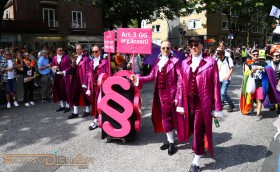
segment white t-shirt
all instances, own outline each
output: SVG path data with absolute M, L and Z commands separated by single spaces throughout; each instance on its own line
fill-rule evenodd
M 222 62 L 219 58 L 217 62 L 219 71 L 219 75 L 220 81 L 224 81 L 222 80 L 229 74 L 230 70 L 230 68 L 234 66 L 232 58 L 228 57 L 227 57 L 225 56 L 224 60 Z M 227 59 L 226 58 L 228 58 L 228 62 L 227 63 Z M 228 79 L 231 80 L 231 77 Z
M 8 79 L 14 79 L 15 77 L 14 70 L 10 71 L 7 72 L 8 76 Z M 8 64 L 7 68 L 13 68 L 13 63 L 11 59 L 9 59 L 8 61 L 7 59 L 7 64 Z

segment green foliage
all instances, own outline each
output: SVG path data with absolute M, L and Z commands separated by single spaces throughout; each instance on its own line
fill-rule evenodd
M 131 20 L 136 20 L 139 28 L 142 19 L 152 19 L 154 12 L 161 13 L 168 19 L 173 19 L 176 15 L 177 17 L 181 16 L 186 15 L 192 12 L 193 8 L 188 8 L 184 11 L 180 10 L 186 7 L 193 7 L 195 3 L 184 0 L 144 0 L 146 1 L 140 0 L 124 0 L 120 1 L 112 0 L 90 0 L 95 7 L 102 9 L 103 13 L 103 19 L 105 27 L 106 28 L 112 29 L 114 25 L 121 23 L 122 27 L 127 27 Z M 81 3 L 86 0 L 65 0 L 68 2 L 74 2 Z

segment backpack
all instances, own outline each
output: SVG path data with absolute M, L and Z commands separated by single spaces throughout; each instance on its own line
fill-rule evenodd
M 229 70 L 230 68 L 229 61 L 229 57 L 225 56 L 225 57 L 224 61 L 225 59 L 228 65 Z M 215 59 L 217 63 L 219 59 L 216 55 L 216 58 Z

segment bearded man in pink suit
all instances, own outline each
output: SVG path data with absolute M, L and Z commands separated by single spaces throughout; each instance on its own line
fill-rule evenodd
M 74 111 L 68 118 L 68 119 L 77 118 L 78 116 L 78 106 L 86 106 L 85 112 L 82 116 L 82 117 L 86 117 L 90 115 L 89 112 L 90 101 L 88 99 L 85 93 L 86 93 L 87 89 L 88 81 L 87 75 L 88 71 L 88 65 L 90 61 L 90 60 L 83 51 L 84 51 L 82 44 L 77 44 L 75 48 L 77 57 L 73 62 L 72 65 L 73 73 L 72 77 L 70 91 L 71 89 L 71 102 L 70 102 L 74 107 Z
M 69 75 L 71 72 L 72 67 L 71 66 L 71 61 L 68 56 L 63 54 L 63 50 L 62 47 L 58 47 L 56 51 L 57 55 L 53 58 L 52 63 L 52 69 L 54 73 L 53 95 L 54 101 L 55 102 L 61 101 L 60 102 L 60 106 L 61 107 L 56 110 L 57 112 L 62 111 L 64 110 L 64 114 L 65 113 L 70 111 L 70 79 Z
M 100 89 L 97 84 L 98 78 L 101 73 L 107 73 L 108 75 L 108 69 L 109 71 L 107 60 L 102 58 L 101 55 L 100 47 L 97 46 L 97 45 L 93 45 L 95 46 L 92 46 L 93 59 L 92 60 L 89 64 L 88 69 L 88 89 L 86 93 L 87 94 L 92 105 L 92 111 L 91 113 L 94 118 L 94 121 L 90 124 L 89 129 L 89 130 L 93 130 L 98 127 L 98 122 L 97 101 L 100 91 Z
M 193 144 L 192 148 L 193 148 L 195 155 L 193 162 L 188 172 L 196 172 L 200 171 L 199 167 L 200 161 L 201 156 L 205 153 L 206 148 L 209 152 L 213 158 L 212 133 L 212 125 L 213 117 L 223 117 L 221 98 L 220 93 L 218 69 L 217 64 L 215 60 L 209 56 L 205 55 L 202 51 L 203 47 L 203 41 L 198 37 L 193 37 L 189 40 L 189 44 L 191 55 L 186 59 L 182 62 L 180 79 L 179 77 L 176 99 L 177 101 L 178 99 L 177 112 L 180 112 L 182 116 L 185 115 L 185 133 L 184 138 L 180 138 L 187 142 L 188 138 L 193 134 L 194 135 Z
M 139 78 L 132 75 L 132 79 L 135 83 L 141 87 L 141 85 L 147 82 L 154 81 L 154 93 L 152 109 L 152 120 L 154 127 L 156 133 L 162 132 L 166 133 L 168 142 L 164 143 L 160 148 L 162 150 L 168 150 L 168 155 L 173 155 L 177 149 L 174 144 L 174 130 L 177 130 L 178 138 L 183 138 L 178 136 L 183 134 L 183 128 L 180 126 L 183 126 L 183 118 L 180 114 L 176 113 L 175 99 L 177 87 L 177 82 L 180 74 L 180 70 L 181 62 L 178 58 L 174 57 L 171 52 L 171 43 L 167 40 L 161 42 L 161 54 L 152 69 L 151 73 L 147 76 L 139 77 Z M 182 142 L 183 140 L 178 139 Z

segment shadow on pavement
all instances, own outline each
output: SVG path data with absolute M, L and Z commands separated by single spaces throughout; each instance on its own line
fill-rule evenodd
M 83 122 L 83 120 L 88 120 L 88 118 L 83 118 L 81 121 L 79 116 L 78 120 L 74 119 L 69 121 L 67 118 L 71 113 L 56 112 L 58 105 L 51 103 L 45 103 L 35 102 L 36 103 L 34 106 L 26 107 L 22 104 L 18 108 L 12 107 L 11 109 L 7 109 L 1 108 L 0 121 L 0 146 L 6 145 L 6 151 L 11 151 L 17 149 L 40 142 L 44 139 L 43 143 L 48 144 L 57 144 L 62 143 L 78 135 L 73 132 L 77 129 L 75 123 Z
M 212 162 L 204 165 L 206 166 L 201 169 L 204 170 L 223 170 L 230 167 L 237 166 L 237 165 L 249 162 L 255 162 L 262 159 L 272 155 L 272 152 L 270 151 L 267 152 L 267 147 L 259 145 L 255 146 L 248 145 L 242 144 L 238 144 L 240 145 L 235 145 L 227 147 L 215 147 L 214 150 L 215 153 L 214 158 L 217 162 Z

